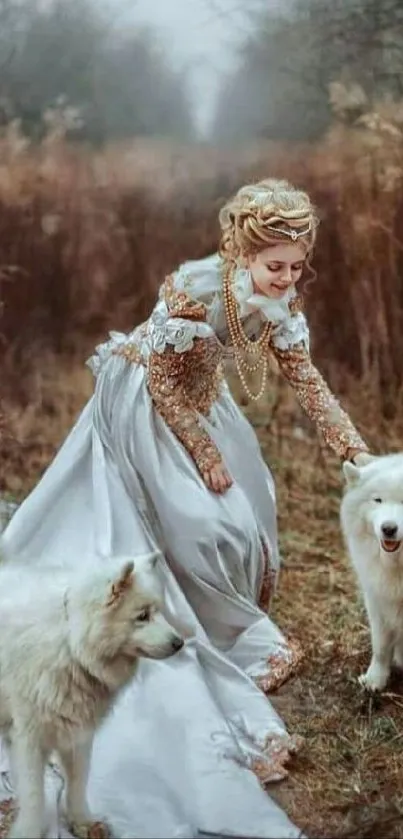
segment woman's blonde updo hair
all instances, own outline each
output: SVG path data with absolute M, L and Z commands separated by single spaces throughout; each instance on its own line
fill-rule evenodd
M 262 249 L 293 240 L 286 232 L 307 230 L 306 234 L 294 240 L 304 245 L 308 255 L 312 250 L 315 242 L 318 220 L 315 209 L 308 195 L 303 191 L 297 189 L 285 180 L 266 179 L 253 184 L 243 186 L 220 210 L 219 221 L 222 232 L 219 248 L 220 255 L 229 263 L 234 263 L 241 257 L 258 253 Z

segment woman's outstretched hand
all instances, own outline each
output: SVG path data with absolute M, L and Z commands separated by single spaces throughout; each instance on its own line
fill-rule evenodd
M 211 469 L 203 473 L 203 478 L 208 488 L 217 493 L 223 493 L 232 486 L 233 480 L 227 470 L 223 462 L 221 462 L 212 467 Z

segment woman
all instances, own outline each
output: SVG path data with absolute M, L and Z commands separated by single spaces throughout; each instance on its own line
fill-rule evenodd
M 222 371 L 226 357 L 233 359 L 248 397 L 258 399 L 266 388 L 270 356 L 274 356 L 303 406 L 330 447 L 344 460 L 357 458 L 368 449 L 310 361 L 308 327 L 295 289 L 314 246 L 317 218 L 309 197 L 284 181 L 268 180 L 242 188 L 219 213 L 222 232 L 219 254 L 185 264 L 165 280 L 150 319 L 128 335 L 114 333 L 89 361 L 96 378 L 95 392 L 48 471 L 11 521 L 5 533 L 6 548 L 30 561 L 80 564 L 96 556 L 104 562 L 113 554 L 134 554 L 158 546 L 163 552 L 167 618 L 188 637 L 185 649 L 168 663 L 142 662 L 140 676 L 126 693 L 97 738 L 90 772 L 89 795 L 94 813 L 106 817 L 118 837 L 195 836 L 205 832 L 268 837 L 297 836 L 298 831 L 264 791 L 263 784 L 286 776 L 285 763 L 298 744 L 287 732 L 265 695 L 291 674 L 299 660 L 300 650 L 289 644 L 267 614 L 279 565 L 273 480 L 259 450 L 257 438 L 231 396 Z M 254 372 L 260 376 L 259 390 L 251 391 L 249 377 Z

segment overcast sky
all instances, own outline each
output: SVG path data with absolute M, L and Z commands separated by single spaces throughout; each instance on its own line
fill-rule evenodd
M 250 11 L 259 8 L 274 8 L 282 0 L 112 0 L 118 6 L 123 2 L 128 10 L 128 14 L 131 20 L 151 24 L 159 29 L 161 36 L 168 47 L 175 66 L 189 69 L 195 105 L 195 115 L 201 128 L 207 127 L 213 112 L 220 81 L 233 63 L 237 45 L 250 26 Z

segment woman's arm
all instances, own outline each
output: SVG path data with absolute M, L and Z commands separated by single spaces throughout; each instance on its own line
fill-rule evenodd
M 214 332 L 206 321 L 206 309 L 203 304 L 191 298 L 184 292 L 175 292 L 172 277 L 168 277 L 162 289 L 159 302 L 155 308 L 149 323 L 148 385 L 153 402 L 158 412 L 190 455 L 208 485 L 214 484 L 210 477 L 211 471 L 222 465 L 222 458 L 216 446 L 203 426 L 202 413 L 207 413 L 217 396 L 219 387 L 219 365 L 209 365 L 208 360 L 211 356 L 211 340 L 215 338 Z
M 272 333 L 271 349 L 276 358 L 282 373 L 293 388 L 301 406 L 310 419 L 314 422 L 326 444 L 343 460 L 349 460 L 363 452 L 368 452 L 368 448 L 346 413 L 330 390 L 327 384 L 312 362 L 309 350 L 309 335 L 305 315 L 296 307 L 288 320 Z
M 154 351 L 150 354 L 148 369 L 148 383 L 151 396 L 156 408 L 167 424 L 194 460 L 199 471 L 203 475 L 221 462 L 221 455 L 202 424 L 199 413 L 186 392 L 186 377 L 191 374 L 191 367 L 194 362 L 192 349 L 179 353 L 172 347 L 167 347 L 162 354 Z

